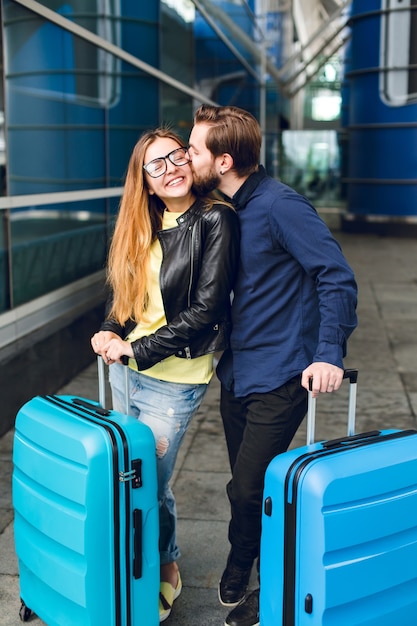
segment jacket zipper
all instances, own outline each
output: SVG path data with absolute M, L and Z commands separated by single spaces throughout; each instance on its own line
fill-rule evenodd
M 189 230 L 191 230 L 191 247 L 190 270 L 190 276 L 188 288 L 188 294 L 187 298 L 188 306 L 191 307 L 191 295 L 192 287 L 194 272 L 194 249 L 196 234 L 195 236 L 196 225 L 195 221 L 192 226 L 189 227 Z M 189 346 L 185 346 L 184 351 L 187 359 L 191 359 L 191 352 Z
M 188 226 L 188 230 L 191 231 L 191 246 L 190 269 L 190 275 L 187 293 L 187 304 L 189 308 L 191 305 L 191 298 L 194 270 L 195 247 L 196 235 L 196 226 L 197 222 L 196 221 L 190 226 Z M 184 352 L 187 359 L 192 359 L 191 351 L 189 346 L 184 346 Z M 164 243 L 158 232 L 158 238 L 160 242 L 163 252 L 164 252 Z M 160 278 L 160 282 L 161 294 L 162 292 L 162 283 Z M 164 255 L 163 255 L 161 267 L 162 270 Z M 162 277 L 162 271 L 161 274 Z
M 194 222 L 192 226 L 188 227 L 191 231 L 191 260 L 190 277 L 188 289 L 188 305 L 190 308 L 191 304 L 191 294 L 192 286 L 194 271 L 194 250 L 195 236 L 196 222 Z

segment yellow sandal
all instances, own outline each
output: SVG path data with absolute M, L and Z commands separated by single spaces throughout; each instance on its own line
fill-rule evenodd
M 181 576 L 178 570 L 178 577 L 177 586 L 174 588 L 170 583 L 166 582 L 160 582 L 159 605 L 159 614 L 160 622 L 165 621 L 169 616 L 171 612 L 174 601 L 178 598 L 182 590 L 182 585 Z

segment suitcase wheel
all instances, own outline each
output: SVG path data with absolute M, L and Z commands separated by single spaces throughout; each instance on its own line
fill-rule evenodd
M 20 620 L 24 622 L 27 622 L 30 618 L 32 614 L 32 611 L 25 604 L 23 600 L 21 600 L 21 605 L 19 613 Z

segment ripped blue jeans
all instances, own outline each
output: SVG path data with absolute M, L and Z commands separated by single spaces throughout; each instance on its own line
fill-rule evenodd
M 169 483 L 173 473 L 179 449 L 192 418 L 198 409 L 207 389 L 207 384 L 184 384 L 162 381 L 129 369 L 130 409 L 129 413 L 151 428 L 155 437 L 157 461 L 160 534 L 159 545 L 161 565 L 176 561 L 180 555 L 176 540 L 176 505 L 174 496 Z M 110 366 L 109 373 L 114 410 L 125 413 L 125 379 L 124 366 L 115 363 Z

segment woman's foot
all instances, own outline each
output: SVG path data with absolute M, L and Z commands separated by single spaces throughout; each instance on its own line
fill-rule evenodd
M 159 612 L 160 622 L 165 621 L 170 615 L 174 601 L 179 597 L 182 589 L 182 583 L 180 573 L 177 565 L 175 562 L 161 566 L 161 577 L 159 599 Z

